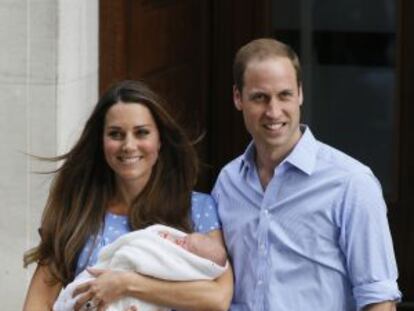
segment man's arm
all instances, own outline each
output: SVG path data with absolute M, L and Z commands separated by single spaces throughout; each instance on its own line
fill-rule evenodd
M 362 311 L 394 311 L 396 310 L 396 306 L 395 302 L 387 301 L 385 302 L 384 302 L 373 304 L 368 305 L 362 309 L 364 310 Z
M 344 194 L 340 210 L 341 214 L 340 233 L 339 243 L 345 256 L 350 280 L 353 285 L 353 293 L 358 309 L 365 310 L 392 310 L 392 301 L 399 301 L 401 297 L 397 282 L 398 274 L 388 222 L 386 205 L 378 182 L 373 175 L 367 172 L 352 175 L 349 179 Z M 380 309 L 387 306 L 389 309 Z

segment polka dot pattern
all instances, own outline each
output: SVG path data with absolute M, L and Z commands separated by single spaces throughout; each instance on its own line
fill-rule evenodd
M 192 217 L 194 229 L 199 232 L 204 233 L 214 230 L 220 229 L 221 227 L 218 216 L 216 204 L 214 200 L 210 195 L 202 193 L 197 192 L 193 192 L 192 201 Z
M 96 240 L 94 237 L 90 237 L 84 247 L 79 256 L 76 269 L 76 275 L 80 273 L 84 269 L 89 266 L 94 265 L 97 261 L 99 251 L 106 245 L 111 243 L 119 237 L 124 234 L 130 232 L 130 228 L 128 224 L 128 220 L 127 216 L 117 215 L 108 212 L 105 217 L 105 224 L 103 230 L 96 236 Z

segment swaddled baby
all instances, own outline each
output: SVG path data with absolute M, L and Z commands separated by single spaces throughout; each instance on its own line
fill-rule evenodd
M 176 281 L 210 280 L 219 277 L 227 268 L 227 256 L 224 247 L 215 240 L 207 235 L 196 233 L 187 234 L 173 228 L 161 225 L 154 225 L 144 229 L 128 233 L 103 248 L 98 257 L 98 261 L 94 268 L 128 271 L 133 271 L 160 279 Z M 74 279 L 75 280 L 62 290 L 53 307 L 53 311 L 72 311 L 76 302 L 72 297 L 74 289 L 81 284 L 94 278 L 86 269 Z M 169 310 L 131 297 L 124 297 L 110 304 L 107 311 L 123 311 L 132 306 L 136 306 L 139 311 Z M 83 310 L 90 310 L 95 307 L 89 302 L 84 306 Z

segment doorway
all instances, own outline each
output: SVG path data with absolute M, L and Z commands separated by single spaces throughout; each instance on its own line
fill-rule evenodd
M 144 79 L 170 102 L 171 108 L 196 139 L 202 132 L 205 136 L 197 147 L 204 164 L 198 186 L 198 190 L 209 191 L 221 167 L 242 152 L 250 139 L 244 128 L 242 119 L 232 105 L 232 61 L 235 51 L 243 44 L 257 37 L 274 36 L 294 46 L 305 61 L 305 97 L 311 100 L 304 113 L 305 118 L 325 141 L 341 148 L 373 167 L 382 182 L 387 200 L 391 227 L 400 273 L 399 284 L 404 296 L 400 310 L 409 310 L 414 304 L 414 254 L 411 250 L 414 245 L 414 185 L 414 122 L 409 122 L 414 113 L 414 90 L 412 84 L 414 74 L 414 0 L 383 1 L 336 1 L 334 6 L 328 1 L 280 0 L 234 1 L 226 0 L 100 0 L 100 90 L 106 89 L 111 83 L 123 79 Z M 357 109 L 364 113 L 357 126 L 352 129 L 355 140 L 350 142 L 347 135 L 331 135 L 333 127 L 336 133 L 346 133 L 349 125 L 339 121 L 345 115 L 351 114 Z M 352 15 L 342 16 L 345 20 L 327 20 L 342 4 Z M 361 102 L 366 104 L 363 108 L 353 99 L 364 90 Z M 336 80 L 342 85 L 325 87 Z M 339 91 L 349 97 L 335 98 Z M 366 12 L 371 12 L 371 20 L 366 20 Z M 344 81 L 332 78 L 340 75 Z M 384 4 L 381 10 L 378 3 Z

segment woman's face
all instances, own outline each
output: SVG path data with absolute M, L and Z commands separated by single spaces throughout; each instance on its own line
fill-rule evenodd
M 118 184 L 136 187 L 141 190 L 150 178 L 153 167 L 158 158 L 159 152 L 161 146 L 160 135 L 154 119 L 150 111 L 146 106 L 136 103 L 128 103 L 118 102 L 109 109 L 106 115 L 103 134 L 103 147 L 106 161 L 115 173 Z

